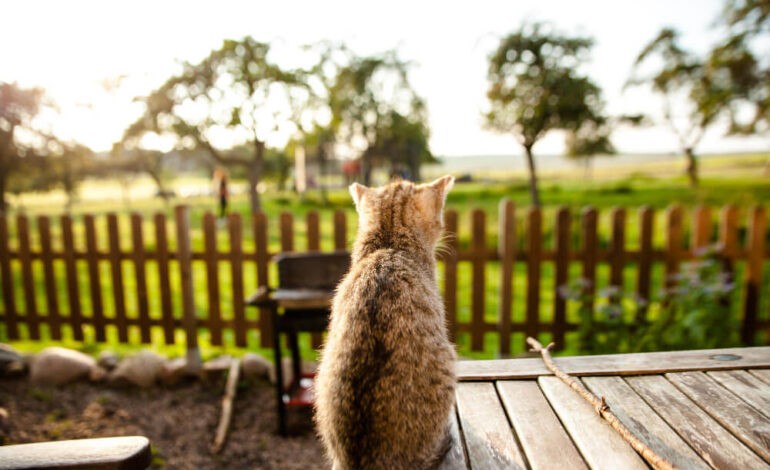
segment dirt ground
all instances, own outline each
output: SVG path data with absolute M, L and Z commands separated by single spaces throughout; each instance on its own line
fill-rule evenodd
M 320 444 L 314 435 L 311 410 L 307 409 L 293 409 L 289 411 L 289 438 L 277 436 L 275 402 L 272 386 L 266 382 L 252 382 L 240 384 L 234 408 L 228 440 L 220 454 L 212 455 L 210 448 L 220 416 L 223 384 L 192 382 L 171 387 L 115 389 L 102 385 L 79 383 L 57 388 L 32 387 L 26 378 L 10 379 L 0 377 L 0 406 L 7 411 L 7 418 L 0 417 L 0 444 L 26 443 L 41 441 L 128 435 L 145 435 L 153 445 L 153 468 L 176 469 L 294 469 L 323 468 L 325 464 Z

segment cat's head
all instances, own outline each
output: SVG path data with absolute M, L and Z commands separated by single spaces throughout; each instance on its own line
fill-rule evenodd
M 439 239 L 443 229 L 443 209 L 447 194 L 454 183 L 454 178 L 448 175 L 429 183 L 416 185 L 407 181 L 398 181 L 379 188 L 369 188 L 354 182 L 349 188 L 359 215 L 359 237 L 376 237 L 382 244 L 410 242 L 422 243 L 431 249 Z

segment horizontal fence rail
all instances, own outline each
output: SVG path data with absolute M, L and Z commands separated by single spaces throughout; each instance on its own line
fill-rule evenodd
M 305 216 L 303 244 L 296 244 L 296 226 L 293 214 L 280 213 L 272 244 L 268 217 L 261 212 L 245 220 L 237 213 L 219 221 L 210 212 L 202 216 L 199 229 L 190 226 L 190 210 L 182 205 L 175 210 L 173 228 L 164 213 L 147 220 L 135 213 L 123 220 L 113 213 L 100 218 L 87 214 L 77 221 L 70 217 L 0 217 L 0 340 L 41 339 L 131 343 L 176 342 L 183 338 L 188 347 L 197 347 L 199 336 L 205 335 L 212 345 L 234 344 L 239 347 L 272 345 L 268 312 L 246 307 L 244 299 L 258 287 L 274 284 L 274 254 L 289 251 L 320 251 L 322 243 L 321 216 L 313 211 Z M 768 236 L 765 207 L 757 206 L 742 212 L 730 205 L 717 211 L 699 206 L 688 215 L 681 207 L 671 207 L 661 217 L 648 207 L 631 214 L 624 208 L 612 209 L 607 220 L 593 207 L 576 214 L 563 207 L 552 212 L 530 207 L 519 216 L 513 203 L 504 199 L 500 204 L 495 238 L 489 236 L 488 214 L 478 209 L 469 212 L 468 235 L 460 232 L 460 217 L 453 209 L 445 213 L 446 236 L 437 256 L 450 336 L 466 351 L 495 351 L 503 357 L 524 349 L 524 337 L 543 335 L 560 345 L 568 345 L 577 327 L 573 313 L 558 290 L 578 278 L 584 279 L 589 303 L 600 286 L 621 286 L 632 289 L 638 298 L 650 300 L 661 288 L 670 287 L 683 262 L 692 261 L 703 247 L 716 246 L 718 259 L 738 287 L 742 342 L 752 344 L 770 340 L 768 289 Z M 332 215 L 327 245 L 335 250 L 350 249 L 346 213 L 340 210 Z M 636 315 L 645 315 L 645 302 L 640 302 Z M 311 343 L 317 347 L 322 339 L 316 334 Z

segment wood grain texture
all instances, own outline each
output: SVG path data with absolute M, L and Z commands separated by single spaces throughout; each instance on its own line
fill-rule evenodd
M 738 370 L 732 371 L 715 371 L 707 373 L 710 377 L 732 392 L 747 403 L 766 416 L 770 419 L 770 384 L 764 382 L 754 375 L 746 371 Z
M 588 468 L 541 391 L 536 381 L 532 380 L 518 380 L 516 381 L 498 381 L 496 385 L 499 395 L 531 468 L 536 470 L 553 468 L 566 469 L 584 469 Z
M 770 347 L 762 347 L 645 353 L 586 356 L 558 357 L 554 360 L 566 373 L 579 376 L 588 375 L 635 375 L 700 370 L 725 370 L 770 367 Z M 552 375 L 545 366 L 540 358 L 525 358 L 520 359 L 461 361 L 457 362 L 457 371 L 459 379 L 464 381 L 533 378 L 544 375 Z M 737 360 L 723 361 L 716 358 L 727 354 L 739 356 Z
M 464 440 L 460 431 L 456 409 L 454 409 L 450 417 L 449 431 L 452 442 L 451 446 L 438 468 L 440 470 L 456 470 L 469 468 L 469 463 L 465 451 L 465 447 Z
M 702 372 L 685 372 L 687 373 L 666 374 L 666 378 L 688 397 L 695 402 L 713 418 L 766 461 L 770 463 L 770 420 L 733 393 L 726 389 Z
M 602 419 L 591 405 L 557 377 L 539 377 L 538 382 L 540 387 L 585 460 L 591 468 L 609 469 L 613 468 L 632 469 L 647 469 L 646 464 L 633 449 L 606 421 Z
M 526 468 L 524 456 L 518 447 L 502 406 L 492 383 L 460 383 L 456 389 L 457 406 L 460 418 L 460 423 L 465 439 L 471 469 L 522 469 Z
M 610 409 L 627 428 L 640 440 L 657 454 L 679 468 L 685 469 L 706 469 L 710 468 L 668 424 L 620 377 L 586 377 L 582 381 L 596 396 L 605 397 Z
M 745 446 L 672 384 L 662 376 L 652 374 L 651 376 L 631 377 L 625 379 L 632 387 L 710 466 L 717 468 L 743 468 L 748 469 L 767 468 L 766 464 L 753 452 Z
M 755 369 L 750 371 L 750 373 L 764 382 L 768 384 L 770 384 L 770 369 Z

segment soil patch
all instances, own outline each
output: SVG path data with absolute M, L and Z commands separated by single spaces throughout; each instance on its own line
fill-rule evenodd
M 25 378 L 15 379 L 0 379 L 0 406 L 7 411 L 7 419 L 0 419 L 0 444 L 9 444 L 97 437 L 144 435 L 152 442 L 154 457 L 153 468 L 176 469 L 293 469 L 320 468 L 325 462 L 321 446 L 314 434 L 311 409 L 289 409 L 289 437 L 280 437 L 276 431 L 277 420 L 273 387 L 267 382 L 241 382 L 234 406 L 230 430 L 224 449 L 216 456 L 210 450 L 220 415 L 223 383 L 192 382 L 170 387 L 116 389 L 87 383 L 79 383 L 56 388 L 34 387 Z

